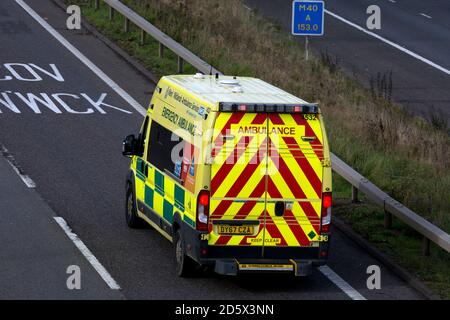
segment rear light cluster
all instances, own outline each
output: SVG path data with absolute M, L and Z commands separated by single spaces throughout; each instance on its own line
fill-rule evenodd
M 327 193 L 323 193 L 322 198 L 322 208 L 321 229 L 321 233 L 329 233 L 330 229 L 331 220 L 332 202 L 332 194 L 333 193 L 329 192 Z
M 317 104 L 311 104 L 307 103 L 303 104 L 263 104 L 241 103 L 220 103 L 219 107 L 219 111 L 224 112 L 238 112 L 261 113 L 318 113 L 319 109 Z
M 197 201 L 196 223 L 196 229 L 200 231 L 207 231 L 208 229 L 209 210 L 210 196 L 209 191 L 205 190 L 201 190 L 198 196 Z

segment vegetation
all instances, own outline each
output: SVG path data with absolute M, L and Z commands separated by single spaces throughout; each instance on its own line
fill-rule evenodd
M 347 200 L 341 200 L 334 204 L 334 214 L 337 215 L 365 238 L 418 278 L 436 293 L 444 299 L 450 299 L 450 255 L 446 252 L 436 245 L 432 244 L 430 250 L 430 256 L 425 257 L 420 254 L 422 245 L 421 236 L 397 219 L 393 219 L 393 226 L 389 229 L 384 229 L 384 215 L 383 211 L 367 202 L 363 202 L 359 204 L 352 204 Z
M 261 78 L 309 101 L 319 102 L 325 116 L 332 151 L 394 198 L 450 233 L 450 142 L 448 125 L 435 112 L 430 121 L 414 116 L 392 101 L 392 74 L 378 75 L 370 81 L 370 88 L 366 88 L 340 70 L 338 62 L 326 53 L 311 57 L 306 63 L 303 48 L 278 26 L 259 15 L 244 8 L 241 0 L 121 0 L 126 4 L 170 36 L 226 74 L 241 76 L 253 76 Z M 449 255 L 433 248 L 431 258 L 420 258 L 420 238 L 400 224 L 387 231 L 382 228 L 381 211 L 368 205 L 359 205 L 337 210 L 353 227 L 392 255 L 428 282 L 444 296 L 450 297 Z M 109 21 L 107 8 L 103 3 L 100 10 L 94 10 L 92 0 L 70 0 L 82 6 L 84 16 L 106 35 L 115 41 L 156 75 L 177 73 L 177 63 L 174 55 L 167 51 L 164 58 L 158 57 L 158 44 L 149 38 L 144 46 L 139 46 L 139 31 L 133 28 L 128 34 L 123 31 L 123 17 L 116 16 L 113 21 Z M 350 188 L 343 180 L 335 175 L 335 193 L 338 197 L 347 196 Z M 187 67 L 185 73 L 195 73 L 194 68 Z

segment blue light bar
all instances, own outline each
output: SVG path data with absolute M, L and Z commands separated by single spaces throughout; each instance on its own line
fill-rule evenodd
M 319 109 L 318 104 L 311 103 L 301 104 L 265 104 L 243 103 L 235 103 L 223 102 L 219 104 L 219 112 L 236 112 L 259 113 L 300 113 L 315 114 L 319 113 Z

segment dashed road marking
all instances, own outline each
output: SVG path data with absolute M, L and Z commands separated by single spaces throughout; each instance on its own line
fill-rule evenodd
M 326 13 L 335 18 L 361 31 L 401 51 L 411 56 L 412 57 L 421 61 L 436 69 L 440 70 L 450 76 L 450 70 L 444 67 L 439 65 L 428 59 L 408 49 L 373 32 L 369 31 L 362 27 L 336 14 L 328 10 L 325 10 Z
M 322 266 L 317 269 L 339 288 L 353 300 L 365 300 L 367 299 L 363 296 L 355 289 L 337 274 L 329 267 L 327 266 Z
M 112 277 L 109 273 L 93 254 L 76 234 L 72 232 L 71 228 L 67 224 L 65 220 L 61 217 L 53 217 L 58 224 L 63 230 L 69 238 L 75 245 L 80 251 L 92 266 L 111 289 L 116 290 L 120 290 L 121 288 L 119 285 Z
M 4 146 L 0 144 L 0 154 L 4 157 L 8 164 L 12 167 L 15 172 L 20 178 L 28 188 L 35 188 L 36 186 L 35 182 L 27 175 L 24 173 L 22 169 L 17 162 L 14 157 Z
M 420 15 L 429 19 L 433 19 L 432 18 L 431 16 L 424 13 L 420 13 Z

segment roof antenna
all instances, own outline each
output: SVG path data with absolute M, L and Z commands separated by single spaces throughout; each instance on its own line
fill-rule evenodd
M 210 67 L 210 74 L 208 75 L 212 76 L 212 74 L 213 68 L 211 64 Z

